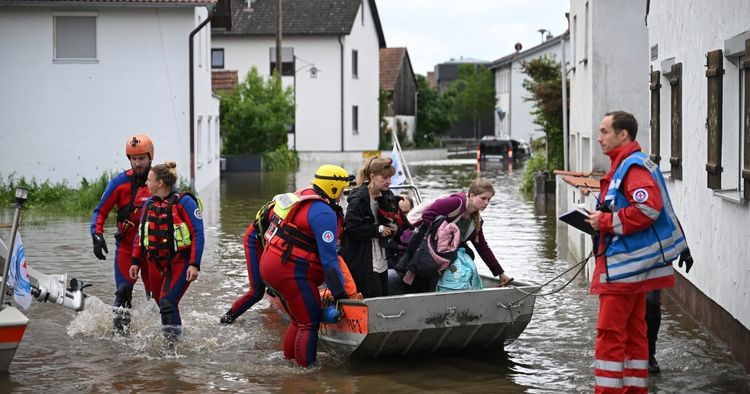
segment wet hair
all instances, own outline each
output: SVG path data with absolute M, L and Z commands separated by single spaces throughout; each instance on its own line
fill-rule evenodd
M 467 197 L 468 198 L 470 194 L 477 195 L 489 192 L 494 196 L 495 194 L 495 190 L 492 184 L 487 180 L 483 178 L 476 178 L 470 185 L 468 190 Z M 474 223 L 478 236 L 478 233 L 481 228 L 481 218 L 479 209 L 470 216 L 470 217 Z
M 381 175 L 385 177 L 390 177 L 394 175 L 396 171 L 392 164 L 392 159 L 388 158 L 383 158 L 375 156 L 367 160 L 363 166 L 358 171 L 356 183 L 359 186 L 369 183 L 370 175 Z
M 175 161 L 166 161 L 165 163 L 156 165 L 151 167 L 151 171 L 155 174 L 156 181 L 160 180 L 163 181 L 166 187 L 171 188 L 176 184 L 177 178 L 177 174 L 176 167 L 177 165 Z
M 638 124 L 633 114 L 623 111 L 613 111 L 605 114 L 605 116 L 612 116 L 612 128 L 617 132 L 622 130 L 626 130 L 631 141 L 635 140 L 637 135 L 638 129 Z

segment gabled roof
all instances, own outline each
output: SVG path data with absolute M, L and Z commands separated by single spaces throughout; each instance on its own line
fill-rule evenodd
M 511 63 L 517 59 L 527 57 L 547 48 L 551 47 L 560 43 L 565 32 L 563 34 L 547 40 L 542 43 L 527 50 L 522 52 L 515 52 L 495 60 L 492 63 L 489 67 L 490 70 L 499 68 L 503 66 L 507 65 Z
M 1 0 L 0 6 L 38 5 L 71 6 L 94 5 L 98 3 L 105 5 L 140 5 L 179 6 L 212 5 L 216 4 L 217 0 Z
M 384 90 L 393 90 L 403 63 L 406 53 L 406 48 L 380 48 L 380 52 L 379 56 L 380 60 L 380 87 Z
M 361 0 L 282 0 L 282 35 L 347 35 L 351 32 L 352 26 L 359 14 Z M 211 34 L 223 36 L 273 36 L 276 32 L 276 0 L 231 0 L 232 16 L 232 29 L 228 31 L 215 31 Z M 376 5 L 374 0 L 368 0 L 378 36 L 379 44 L 381 48 L 385 47 L 385 40 Z M 248 9 L 248 2 L 253 3 Z

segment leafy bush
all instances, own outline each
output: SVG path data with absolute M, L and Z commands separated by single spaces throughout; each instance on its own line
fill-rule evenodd
M 220 116 L 223 144 L 221 153 L 230 154 L 241 154 L 271 152 L 282 146 L 286 146 L 288 125 L 294 123 L 294 111 L 293 96 L 291 88 L 283 89 L 277 73 L 265 81 L 254 66 L 248 73 L 244 81 L 229 93 L 221 96 Z
M 299 163 L 299 159 L 296 151 L 289 150 L 287 146 L 283 145 L 272 151 L 262 153 L 263 167 L 263 171 L 272 171 L 296 169 Z
M 29 181 L 24 177 L 17 179 L 12 175 L 8 176 L 7 180 L 0 179 L 0 206 L 9 207 L 15 203 L 15 189 L 20 186 L 29 189 L 28 198 L 25 206 L 31 211 L 58 214 L 78 214 L 91 213 L 99 201 L 109 181 L 115 174 L 105 173 L 98 178 L 90 181 L 83 177 L 79 189 L 71 188 L 65 181 L 54 184 L 47 181 L 40 183 L 33 179 Z
M 534 186 L 534 178 L 537 172 L 547 172 L 547 165 L 545 155 L 543 150 L 537 150 L 532 156 L 531 158 L 526 161 L 520 187 L 522 194 L 528 198 L 531 198 Z

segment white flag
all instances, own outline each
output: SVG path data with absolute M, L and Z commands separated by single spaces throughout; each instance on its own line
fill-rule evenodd
M 32 302 L 31 286 L 29 281 L 25 253 L 25 249 L 23 245 L 20 233 L 17 233 L 14 245 L 9 269 L 8 282 L 9 287 L 13 289 L 14 299 L 18 305 L 20 305 L 25 311 L 29 308 Z
M 397 149 L 395 143 L 392 152 L 392 156 L 393 166 L 397 172 L 391 177 L 391 186 L 397 186 L 403 184 L 406 179 L 405 173 L 400 159 L 399 153 Z

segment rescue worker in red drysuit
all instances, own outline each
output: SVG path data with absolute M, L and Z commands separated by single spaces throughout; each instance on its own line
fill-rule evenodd
M 304 189 L 287 196 L 289 201 L 276 201 L 272 223 L 264 235 L 267 247 L 260 260 L 260 274 L 266 284 L 278 294 L 291 320 L 284 337 L 284 356 L 288 359 L 294 359 L 298 365 L 307 367 L 316 360 L 318 332 L 321 316 L 321 299 L 318 286 L 325 282 L 335 300 L 346 298 L 343 275 L 339 265 L 337 246 L 342 230 L 343 217 L 341 208 L 337 205 L 343 190 L 350 182 L 349 174 L 343 168 L 332 165 L 323 165 L 316 171 L 312 184 L 315 197 L 305 196 L 309 189 Z
M 672 262 L 687 250 L 686 241 L 673 210 L 659 167 L 644 154 L 635 138 L 637 133 L 637 122 L 632 114 L 620 111 L 607 113 L 601 122 L 598 140 L 603 151 L 612 161 L 611 169 L 600 181 L 601 192 L 597 211 L 591 212 L 588 221 L 599 234 L 595 237 L 596 259 L 590 292 L 599 295 L 600 302 L 595 349 L 595 393 L 648 393 L 648 366 L 649 354 L 645 316 L 646 310 L 646 292 L 675 285 Z
M 151 199 L 146 202 L 138 228 L 138 233 L 132 246 L 133 253 L 129 272 L 131 279 L 136 279 L 141 268 L 148 266 L 150 287 L 161 314 L 162 330 L 168 343 L 174 343 L 181 335 L 182 327 L 178 304 L 191 282 L 197 279 L 200 267 L 204 244 L 204 232 L 201 209 L 197 198 L 188 193 L 175 193 L 174 186 L 177 179 L 176 164 L 173 160 L 153 167 L 148 175 L 147 184 L 152 194 Z
M 235 320 L 263 298 L 266 288 L 260 276 L 260 259 L 264 251 L 265 243 L 262 235 L 269 226 L 272 214 L 274 202 L 272 201 L 263 206 L 257 213 L 254 221 L 247 229 L 243 237 L 243 243 L 249 283 L 249 290 L 235 299 L 230 308 L 220 319 L 220 323 L 227 324 L 233 324 Z M 317 195 L 313 189 L 303 189 L 303 193 L 309 195 Z
M 249 283 L 249 290 L 237 297 L 225 314 L 220 317 L 220 324 L 231 324 L 264 297 L 266 287 L 260 276 L 260 259 L 265 248 L 263 234 L 268 227 L 272 218 L 275 199 L 262 206 L 256 215 L 254 222 L 249 225 L 243 237 L 243 243 Z M 348 298 L 363 298 L 358 292 L 345 263 L 339 256 L 339 265 L 344 276 L 345 288 Z M 302 189 L 303 196 L 318 196 L 313 188 Z
M 150 138 L 145 135 L 135 135 L 127 140 L 125 148 L 126 155 L 131 165 L 131 169 L 119 173 L 108 183 L 91 219 L 90 230 L 93 241 L 93 252 L 98 259 L 105 260 L 108 249 L 103 234 L 104 224 L 111 210 L 117 206 L 117 229 L 114 236 L 115 240 L 114 276 L 116 288 L 114 304 L 115 312 L 113 323 L 116 331 L 120 333 L 126 333 L 130 320 L 130 315 L 126 308 L 131 308 L 132 290 L 136 280 L 131 278 L 128 271 L 130 267 L 132 247 L 136 232 L 136 225 L 141 215 L 141 208 L 151 194 L 146 185 L 146 179 L 150 169 L 154 154 L 154 147 Z M 147 297 L 150 296 L 147 271 L 143 271 L 142 275 Z

